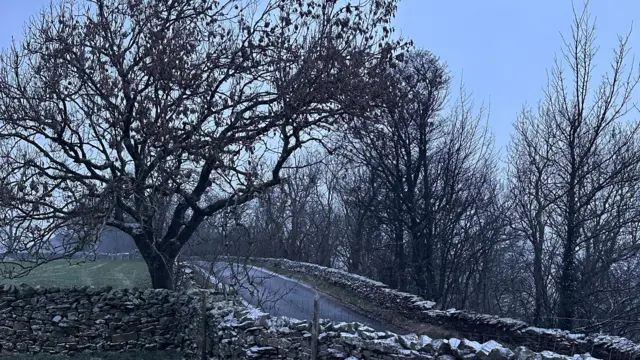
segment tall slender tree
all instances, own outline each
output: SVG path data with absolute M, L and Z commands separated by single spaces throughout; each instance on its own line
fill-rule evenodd
M 630 98 L 640 79 L 634 64 L 627 64 L 629 35 L 620 38 L 619 46 L 615 49 L 610 71 L 603 75 L 599 84 L 594 86 L 594 63 L 597 50 L 595 43 L 595 28 L 586 5 L 581 11 L 575 11 L 570 38 L 564 38 L 563 58 L 570 71 L 566 71 L 562 61 L 557 60 L 551 72 L 548 86 L 536 117 L 525 115 L 517 124 L 512 151 L 513 187 L 517 200 L 517 215 L 521 229 L 534 248 L 534 274 L 536 289 L 534 318 L 539 322 L 544 302 L 549 299 L 545 292 L 541 260 L 547 237 L 558 239 L 559 253 L 546 261 L 557 262 L 555 291 L 558 299 L 555 308 L 556 325 L 564 329 L 573 329 L 576 316 L 589 318 L 594 315 L 585 297 L 598 280 L 598 271 L 609 272 L 613 265 L 625 258 L 618 255 L 634 256 L 638 250 L 632 231 L 640 221 L 638 204 L 640 173 L 640 123 L 632 117 L 636 109 Z

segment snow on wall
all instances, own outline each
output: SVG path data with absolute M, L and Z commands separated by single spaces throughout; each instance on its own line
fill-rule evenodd
M 285 269 L 289 271 L 303 273 L 318 277 L 351 291 L 357 294 L 374 300 L 381 308 L 394 310 L 401 308 L 408 311 L 415 312 L 430 310 L 434 308 L 436 304 L 413 294 L 392 289 L 385 284 L 359 275 L 353 274 L 340 270 L 309 263 L 296 262 L 285 259 L 261 258 L 251 258 L 251 262 L 257 265 L 264 264 L 272 267 Z M 234 260 L 234 258 L 225 259 L 225 257 L 220 257 L 218 261 Z
M 489 338 L 507 339 L 510 344 L 527 347 L 536 351 L 552 350 L 558 353 L 567 355 L 579 353 L 589 353 L 595 357 L 613 360 L 640 359 L 640 345 L 621 337 L 597 334 L 592 335 L 575 334 L 557 329 L 543 329 L 531 326 L 523 321 L 467 311 L 452 309 L 444 311 L 435 309 L 436 304 L 421 297 L 391 289 L 383 283 L 340 270 L 324 267 L 319 265 L 282 259 L 266 258 L 251 258 L 250 262 L 255 265 L 265 265 L 275 268 L 281 268 L 291 272 L 298 272 L 318 277 L 373 301 L 383 309 L 393 309 L 411 314 L 416 318 L 426 323 L 442 326 L 475 340 L 483 340 Z M 478 339 L 480 333 L 483 339 Z
M 587 353 L 579 355 L 565 356 L 549 351 L 542 353 L 536 353 L 524 347 L 509 349 L 492 340 L 482 343 L 469 340 L 452 339 L 432 339 L 427 336 L 410 335 L 399 335 L 389 332 L 377 332 L 372 328 L 356 323 L 336 323 L 328 321 L 321 321 L 318 339 L 318 359 L 368 359 L 373 360 L 406 359 L 410 360 L 425 359 L 471 360 L 597 360 Z M 250 306 L 239 306 L 230 301 L 214 303 L 209 314 L 210 328 L 215 329 L 210 340 L 214 346 L 210 354 L 219 358 L 229 358 L 244 359 L 250 358 L 271 359 L 309 359 L 311 352 L 311 322 L 281 317 L 275 318 Z

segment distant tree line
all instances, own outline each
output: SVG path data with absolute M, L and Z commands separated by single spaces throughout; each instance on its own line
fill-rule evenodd
M 287 258 L 346 269 L 437 302 L 440 308 L 460 308 L 523 319 L 537 326 L 616 334 L 640 340 L 640 123 L 632 94 L 638 82 L 638 70 L 628 60 L 629 36 L 621 37 L 608 72 L 600 77 L 595 74 L 595 26 L 586 10 L 577 13 L 562 54 L 551 70 L 548 85 L 536 107 L 525 106 L 515 122 L 505 164 L 501 164 L 486 122 L 488 113 L 462 90 L 457 91 L 444 63 L 431 52 L 418 50 L 408 53 L 401 66 L 390 71 L 388 93 L 383 107 L 349 119 L 333 137 L 328 151 L 302 154 L 299 163 L 318 163 L 307 167 L 294 166 L 283 171 L 283 182 L 241 209 L 224 237 L 236 247 L 227 250 L 237 254 Z M 233 227 L 239 217 L 244 228 Z

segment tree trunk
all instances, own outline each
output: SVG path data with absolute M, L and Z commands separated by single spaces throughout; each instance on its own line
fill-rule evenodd
M 165 289 L 174 290 L 174 280 L 175 258 L 169 259 L 165 262 L 160 255 L 148 257 L 143 255 L 148 267 L 151 278 L 153 289 Z
M 434 262 L 435 222 L 435 212 L 432 206 L 434 194 L 433 193 L 434 185 L 430 175 L 430 164 L 429 159 L 425 154 L 422 161 L 422 165 L 424 173 L 422 198 L 425 208 L 425 228 L 424 258 L 426 283 L 425 294 L 425 299 L 432 300 L 436 299 L 437 288 L 435 271 L 436 267 Z M 426 140 L 426 133 L 424 137 Z
M 415 281 L 416 290 L 419 296 L 424 296 L 426 292 L 426 287 L 424 263 L 424 239 L 417 229 L 418 225 L 414 218 L 412 220 L 411 228 L 412 246 L 412 260 L 411 258 L 412 265 L 413 277 Z
M 561 276 L 560 277 L 559 302 L 559 318 L 558 327 L 563 330 L 571 330 L 573 325 L 573 319 L 575 311 L 575 290 L 576 292 L 575 282 L 574 267 L 573 244 L 571 243 L 566 244 L 563 252 Z
M 174 273 L 177 256 L 179 251 L 175 254 L 168 251 L 164 254 L 160 253 L 155 247 L 151 246 L 149 241 L 142 236 L 133 238 L 141 254 L 147 265 L 151 280 L 153 289 L 165 289 L 174 290 L 175 284 Z
M 351 273 L 360 274 L 361 266 L 361 258 L 363 255 L 363 226 L 359 220 L 353 237 L 354 239 L 351 245 L 350 252 L 350 263 L 349 270 Z
M 401 221 L 398 219 L 394 230 L 396 259 L 397 263 L 396 270 L 397 284 L 399 291 L 406 291 L 406 273 L 405 275 L 406 264 L 404 244 L 404 232 Z
M 543 273 L 543 249 L 545 233 L 545 225 L 542 219 L 542 210 L 537 210 L 535 219 L 537 235 L 533 241 L 534 255 L 534 272 L 535 298 L 535 302 L 533 318 L 533 322 L 535 326 L 541 326 L 542 322 L 542 310 L 545 299 L 545 291 Z
M 536 244 L 534 247 L 534 272 L 535 294 L 535 302 L 533 318 L 533 324 L 536 326 L 541 326 L 541 323 L 544 292 L 543 285 L 544 287 L 543 277 L 542 254 L 542 249 L 541 244 Z
M 574 249 L 576 242 L 577 233 L 576 218 L 576 206 L 575 181 L 571 181 L 570 186 L 568 192 L 567 222 L 566 229 L 566 235 L 562 257 L 562 265 L 560 278 L 559 297 L 559 318 L 558 327 L 563 330 L 571 330 L 575 311 L 576 286 L 575 281 L 575 262 Z M 571 180 L 575 178 L 573 175 Z
M 429 212 L 426 219 L 426 226 L 424 232 L 425 236 L 424 243 L 424 253 L 422 259 L 424 264 L 425 280 L 425 290 L 424 294 L 425 298 L 432 300 L 436 298 L 437 289 L 436 288 L 437 285 L 436 280 L 434 258 L 434 228 L 433 224 L 434 222 L 432 210 L 428 209 Z

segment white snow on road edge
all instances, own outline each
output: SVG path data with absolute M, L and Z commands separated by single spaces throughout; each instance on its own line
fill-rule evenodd
M 294 279 L 283 275 L 278 274 L 263 268 L 252 265 L 247 265 L 254 269 L 275 277 L 277 277 L 287 281 L 295 283 L 308 289 L 314 291 L 318 291 L 319 293 L 321 292 L 310 285 L 299 280 Z
M 332 296 L 314 288 L 311 286 L 303 282 L 271 271 L 257 266 L 245 264 L 248 268 L 267 275 L 280 278 L 286 281 L 294 283 L 295 285 L 299 285 L 306 288 L 315 293 L 316 292 L 327 301 L 336 302 L 340 307 L 344 306 L 339 300 L 335 300 Z M 223 282 L 212 275 L 208 273 L 208 271 L 201 266 L 196 264 L 192 264 L 204 273 L 206 273 L 209 280 L 212 284 L 220 283 L 225 284 Z M 237 297 L 244 306 L 250 309 L 253 309 L 259 312 L 263 312 L 262 310 L 251 304 L 238 293 Z M 319 320 L 330 321 L 339 324 L 348 323 L 343 321 L 337 321 L 326 318 L 322 318 Z M 364 319 L 368 318 L 367 315 L 354 312 L 357 315 Z M 348 308 L 343 308 L 343 311 L 352 312 L 354 311 Z M 288 317 L 280 316 L 282 318 L 286 318 L 298 320 L 298 319 Z M 360 323 L 367 327 L 370 326 L 366 323 Z M 226 264 L 230 264 L 227 262 L 220 262 Z M 237 265 L 241 265 L 243 264 L 231 263 Z M 367 320 L 375 320 L 371 318 Z

